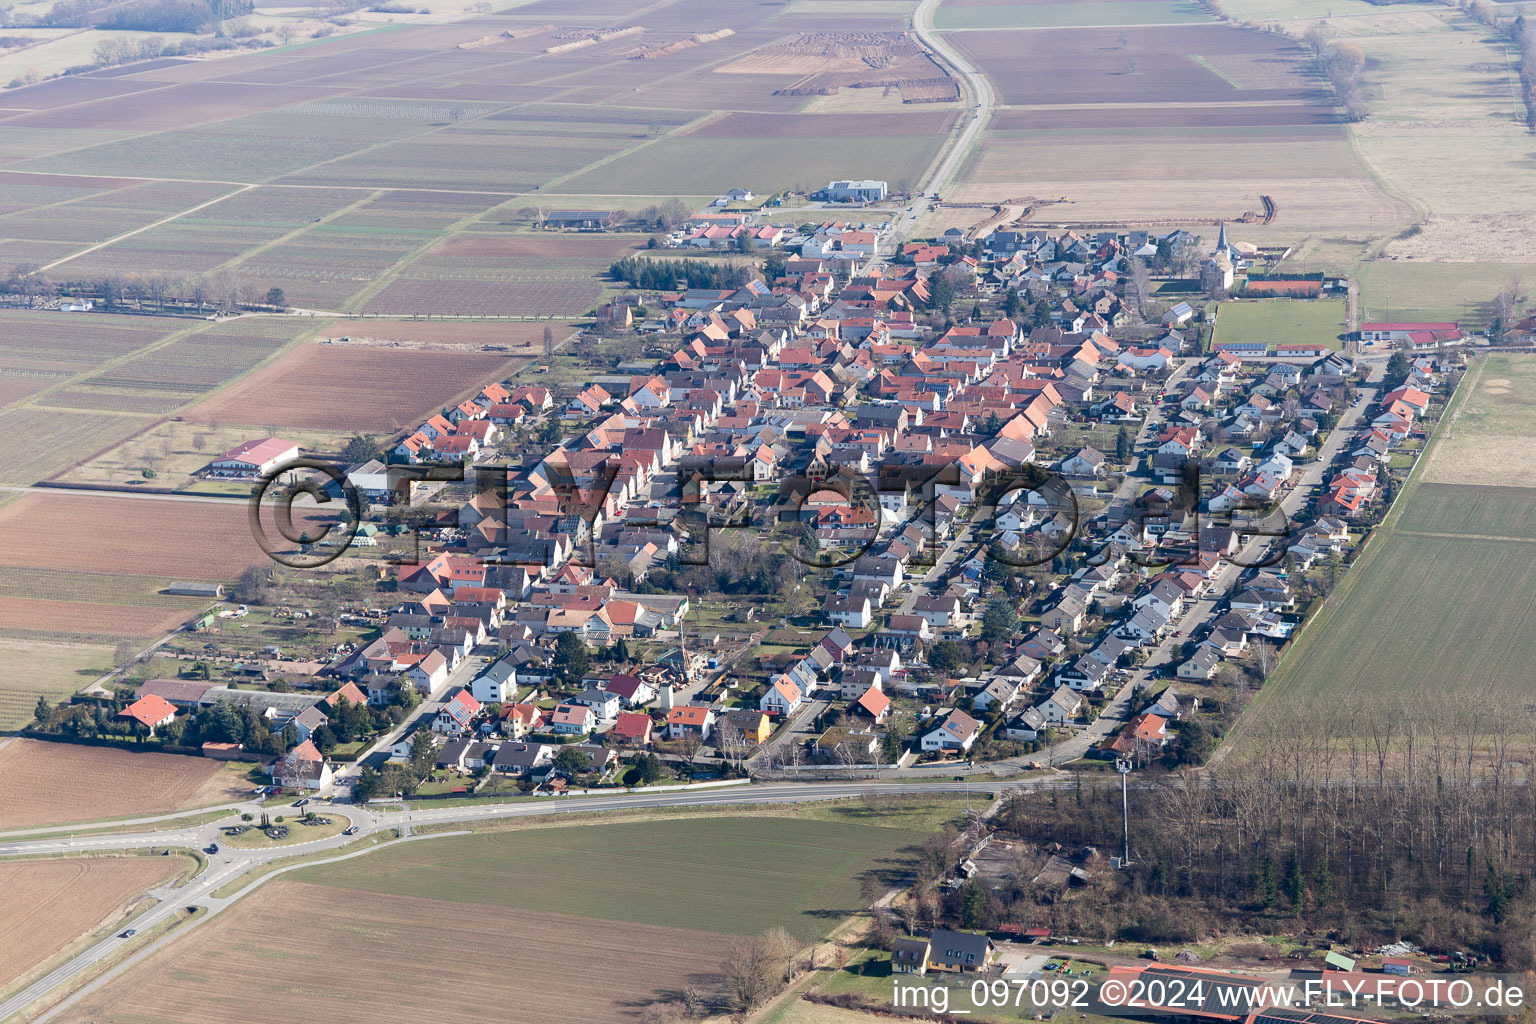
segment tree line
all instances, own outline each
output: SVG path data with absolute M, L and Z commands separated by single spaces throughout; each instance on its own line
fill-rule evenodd
M 92 300 L 105 309 L 153 309 L 159 312 L 178 310 L 204 312 L 211 309 L 226 313 L 253 306 L 286 306 L 286 296 L 280 287 L 263 288 L 237 275 L 225 272 L 189 277 L 178 277 L 157 273 L 110 274 L 100 278 L 57 283 L 35 264 L 16 264 L 0 282 L 0 293 L 34 301 L 51 299 L 61 295 Z
M 1379 696 L 1332 694 L 1316 712 L 1274 704 L 1253 712 L 1234 751 L 1218 767 L 1170 775 L 1130 790 L 1132 872 L 1098 871 L 1094 887 L 1080 899 L 1062 900 L 1059 892 L 1036 891 L 1025 878 L 1003 893 L 983 894 L 979 917 L 1050 924 L 1081 934 L 1148 942 L 1180 942 L 1225 931 L 1328 931 L 1355 947 L 1406 938 L 1427 947 L 1476 950 L 1511 971 L 1536 968 L 1536 936 L 1530 912 L 1532 882 L 1536 875 L 1536 787 L 1530 773 L 1536 762 L 1536 706 L 1460 700 L 1452 693 L 1384 699 Z M 1118 851 L 1122 836 L 1119 786 L 1107 781 L 1082 783 L 1076 793 L 1020 794 L 1009 801 L 998 819 L 1006 830 L 1033 842 Z
M 1352 121 L 1362 120 L 1370 114 L 1370 101 L 1364 76 L 1366 58 L 1360 47 L 1352 42 L 1331 41 L 1323 24 L 1314 22 L 1305 32 L 1303 39 L 1319 71 L 1329 82 Z
M 698 288 L 721 289 L 741 287 L 756 277 L 756 271 L 750 267 L 731 263 L 701 260 L 653 260 L 634 257 L 625 257 L 610 265 L 608 273 L 611 278 L 627 283 L 630 287 L 642 290 L 663 291 Z

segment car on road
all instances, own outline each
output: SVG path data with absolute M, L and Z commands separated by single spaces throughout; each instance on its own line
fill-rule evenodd
M 346 836 L 356 835 L 359 830 L 359 826 L 353 825 L 344 830 L 342 834 Z
M 1174 637 L 1182 637 L 1184 631 L 1180 630 L 1173 633 Z
M 211 854 L 217 854 L 219 851 L 219 847 L 217 843 L 211 843 L 205 850 L 206 853 Z
M 303 797 L 293 803 L 292 806 L 297 807 L 301 807 L 305 806 L 310 802 L 310 798 L 306 797 Z
M 130 928 L 121 933 L 120 937 L 125 939 L 133 937 L 137 932 L 135 928 Z

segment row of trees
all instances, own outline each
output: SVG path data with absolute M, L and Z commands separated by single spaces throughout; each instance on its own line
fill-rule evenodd
M 1075 931 L 1152 941 L 1181 941 L 1231 925 L 1253 929 L 1254 914 L 1297 919 L 1308 928 L 1333 927 L 1356 945 L 1405 938 L 1430 946 L 1479 949 L 1513 971 L 1536 967 L 1536 940 L 1527 906 L 1536 872 L 1536 789 L 1528 774 L 1536 759 L 1536 711 L 1528 705 L 1469 707 L 1465 700 L 1425 693 L 1401 697 L 1332 695 L 1317 711 L 1278 702 L 1250 711 L 1241 746 L 1217 767 L 1131 789 L 1132 853 L 1142 866 L 1130 884 L 1134 893 L 1156 893 L 1170 916 L 1156 916 L 1149 905 L 1109 893 L 1087 920 L 1073 920 L 1054 894 L 1020 892 L 1031 907 Z M 1122 837 L 1117 786 L 1090 784 L 1071 800 L 1025 795 L 1010 801 L 1000 818 L 1006 828 L 1032 841 L 1117 848 Z
M 666 291 L 684 288 L 707 288 L 722 289 L 740 287 L 754 278 L 756 273 L 752 268 L 732 263 L 698 260 L 653 260 L 634 257 L 627 257 L 612 264 L 609 269 L 609 277 L 626 283 L 633 288 L 652 291 Z
M 61 293 L 94 300 L 107 309 L 127 307 L 163 311 L 176 307 L 191 308 L 201 312 L 211 309 L 226 313 L 251 305 L 286 306 L 286 296 L 280 287 L 261 288 L 237 275 L 223 272 L 214 275 L 183 278 L 157 273 L 114 274 L 95 280 L 57 283 L 35 264 L 16 264 L 0 282 L 0 293 L 32 299 L 55 297 Z
M 1352 120 L 1363 120 L 1370 113 L 1370 101 L 1363 73 L 1366 61 L 1363 51 L 1355 43 L 1330 41 L 1323 23 L 1314 23 L 1304 34 L 1303 39 L 1319 70 L 1329 82 Z

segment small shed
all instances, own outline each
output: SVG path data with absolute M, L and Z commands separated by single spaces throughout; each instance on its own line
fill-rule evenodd
M 1325 957 L 1324 966 L 1326 970 L 1346 972 L 1351 972 L 1355 970 L 1356 960 L 1337 952 L 1329 952 Z
M 1384 973 L 1403 976 L 1411 975 L 1412 971 L 1412 964 L 1410 960 L 1402 958 L 1385 958 L 1381 966 Z

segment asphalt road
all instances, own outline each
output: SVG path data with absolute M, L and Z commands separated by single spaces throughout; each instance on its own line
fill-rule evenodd
M 215 890 L 275 859 L 336 849 L 365 836 L 397 827 L 407 832 L 426 824 L 440 825 L 533 816 L 655 807 L 792 803 L 857 797 L 877 787 L 882 792 L 969 792 L 974 786 L 963 782 L 889 784 L 859 781 L 851 782 L 773 783 L 655 793 L 593 797 L 568 796 L 526 801 L 425 810 L 381 812 L 346 805 L 319 803 L 308 808 L 329 816 L 346 816 L 359 830 L 358 834 L 251 851 L 222 847 L 201 874 L 181 888 L 159 887 L 147 893 L 161 902 L 131 923 L 141 933 L 195 905 L 206 909 L 200 918 L 144 945 L 34 1021 L 45 1021 L 168 943 L 222 912 L 244 895 L 288 869 L 270 872 L 229 897 L 214 897 Z M 45 838 L 0 844 L 0 856 L 64 855 L 152 847 L 201 849 L 221 838 L 219 822 L 202 827 L 61 840 Z M 130 940 L 115 932 L 77 955 L 0 1005 L 2 1022 L 105 959 L 119 955 Z M 1010 784 L 1009 789 L 1057 788 L 1066 784 L 1061 779 L 1045 778 Z

